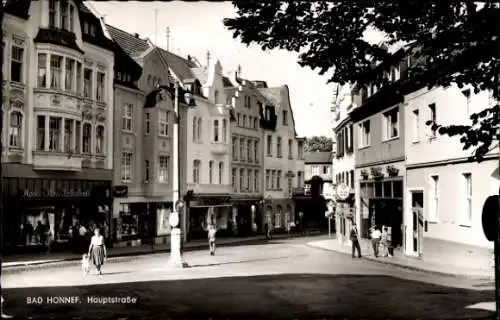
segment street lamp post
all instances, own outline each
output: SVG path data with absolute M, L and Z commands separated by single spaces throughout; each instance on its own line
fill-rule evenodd
M 179 193 L 180 185 L 179 181 L 180 176 L 179 163 L 179 85 L 177 81 L 175 84 L 174 111 L 173 140 L 173 194 L 172 201 L 174 205 L 173 210 L 169 218 L 169 222 L 171 225 L 171 249 L 169 263 L 170 266 L 176 268 L 183 268 L 184 264 L 181 252 L 181 244 L 182 240 L 181 237 L 182 233 L 179 227 L 179 211 L 182 210 L 184 204 L 182 200 L 180 200 L 180 191 Z M 186 94 L 185 99 L 189 106 L 189 103 L 191 98 L 190 94 Z

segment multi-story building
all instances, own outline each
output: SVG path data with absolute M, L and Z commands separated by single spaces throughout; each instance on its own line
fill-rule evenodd
M 487 92 L 474 93 L 473 89 L 469 88 L 460 89 L 453 85 L 446 88 L 421 89 L 405 95 L 405 132 L 406 168 L 407 172 L 405 212 L 406 230 L 406 255 L 418 256 L 428 259 L 439 258 L 439 251 L 447 252 L 456 251 L 463 258 L 470 257 L 470 265 L 480 265 L 479 256 L 474 252 L 481 251 L 478 247 L 488 248 L 492 246 L 483 233 L 481 219 L 482 206 L 488 196 L 498 194 L 499 186 L 498 161 L 498 150 L 494 150 L 486 156 L 483 162 L 477 163 L 467 160 L 472 154 L 471 150 L 464 151 L 463 146 L 458 137 L 442 136 L 424 123 L 428 121 L 444 125 L 452 125 L 469 124 L 471 115 L 494 105 L 494 101 Z M 487 266 L 490 255 L 483 256 L 483 266 Z
M 286 227 L 289 222 L 300 220 L 295 215 L 295 203 L 293 199 L 294 186 L 302 189 L 304 185 L 304 153 L 303 149 L 304 139 L 298 138 L 296 134 L 292 108 L 290 102 L 288 86 L 284 85 L 280 87 L 268 88 L 266 82 L 260 81 L 258 86 L 259 90 L 272 105 L 261 106 L 261 120 L 263 125 L 262 136 L 264 147 L 263 173 L 265 177 L 263 183 L 264 211 L 264 222 L 278 230 Z
M 34 230 L 39 223 L 50 229 L 55 249 L 69 242 L 72 227 L 81 224 L 86 226 L 101 225 L 108 239 L 110 234 L 110 221 L 113 142 L 113 83 L 114 57 L 112 41 L 105 36 L 101 21 L 79 1 L 7 1 L 4 7 L 2 53 L 4 58 L 3 69 L 3 94 L 2 107 L 4 116 L 2 139 L 3 186 L 3 202 L 5 213 L 2 223 L 5 245 L 19 248 L 36 244 Z
M 313 177 L 317 177 L 321 178 L 321 184 L 319 192 L 325 199 L 330 200 L 334 199 L 334 188 L 332 176 L 333 172 L 332 159 L 332 152 L 321 152 L 306 152 L 304 157 L 305 169 L 305 181 L 310 181 Z
M 350 117 L 353 124 L 353 145 L 356 149 L 355 156 L 355 180 L 360 181 L 356 187 L 356 219 L 363 237 L 369 237 L 369 228 L 375 225 L 380 227 L 389 226 L 392 237 L 392 243 L 394 247 L 403 246 L 403 189 L 405 174 L 404 132 L 404 106 L 402 102 L 402 96 L 396 92 L 397 85 L 400 78 L 400 65 L 396 62 L 395 65 L 380 65 L 375 70 L 382 76 L 389 80 L 389 84 L 381 88 L 371 85 L 360 88 L 354 102 L 360 106 L 350 111 Z
M 169 225 L 164 223 L 173 207 L 172 200 L 172 142 L 174 114 L 173 98 L 162 89 L 169 88 L 169 68 L 161 49 L 157 48 L 147 39 L 142 39 L 138 34 L 131 34 L 109 25 L 106 25 L 108 32 L 126 54 L 121 61 L 123 68 L 115 68 L 115 126 L 114 135 L 116 139 L 114 154 L 115 158 L 115 168 L 114 183 L 115 187 L 114 216 L 117 221 L 117 239 L 122 245 L 133 241 L 142 242 L 148 241 L 165 242 L 170 230 Z
M 349 241 L 348 233 L 351 227 L 353 217 L 356 217 L 355 206 L 355 193 L 357 181 L 355 173 L 355 157 L 356 149 L 354 145 L 354 125 L 349 113 L 357 107 L 355 99 L 356 93 L 353 89 L 350 101 L 346 101 L 335 108 L 334 113 L 334 120 L 336 124 L 334 128 L 335 154 L 333 157 L 333 178 L 336 185 L 344 184 L 348 186 L 350 190 L 348 199 L 342 199 L 336 198 L 335 218 L 337 238 L 340 242 Z
M 176 81 L 186 90 L 192 94 L 196 108 L 181 108 L 180 113 L 180 149 L 182 162 L 186 164 L 181 173 L 181 194 L 192 194 L 187 210 L 187 221 L 186 230 L 188 238 L 206 238 L 207 223 L 216 223 L 219 235 L 230 234 L 234 223 L 231 216 L 230 151 L 230 108 L 225 104 L 227 99 L 224 90 L 222 68 L 219 62 L 215 59 L 211 61 L 208 54 L 206 66 L 202 66 L 195 58 L 190 56 L 186 59 L 163 50 L 163 54 L 169 66 L 172 81 Z
M 232 192 L 231 201 L 233 205 L 233 219 L 237 222 L 234 226 L 234 233 L 242 235 L 251 234 L 254 222 L 259 228 L 262 223 L 260 205 L 262 198 L 261 181 L 263 158 L 262 151 L 260 117 L 260 105 L 270 104 L 251 81 L 240 79 L 236 72 L 234 79 L 225 78 L 226 94 L 228 99 L 227 104 L 232 106 L 233 121 L 231 121 L 232 156 L 231 169 Z

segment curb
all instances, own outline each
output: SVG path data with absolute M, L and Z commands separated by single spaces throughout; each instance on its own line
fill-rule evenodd
M 479 276 L 458 274 L 454 273 L 448 273 L 439 271 L 431 270 L 420 267 L 411 266 L 392 260 L 393 261 L 387 260 L 383 260 L 368 256 L 362 256 L 362 260 L 363 259 L 379 263 L 380 264 L 395 266 L 403 269 L 437 275 L 451 277 L 466 279 L 471 280 L 491 280 L 495 278 L 493 277 Z M 329 249 L 317 246 L 307 243 L 306 245 L 309 247 L 325 251 L 348 255 L 351 256 L 351 253 L 343 251 L 333 249 Z

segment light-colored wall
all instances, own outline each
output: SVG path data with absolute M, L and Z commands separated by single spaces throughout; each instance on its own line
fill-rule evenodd
M 356 151 L 356 155 L 355 159 L 357 167 L 367 165 L 388 161 L 399 158 L 404 157 L 404 108 L 403 104 L 399 104 L 398 106 L 392 106 L 355 123 L 354 128 L 353 140 Z M 399 108 L 399 115 L 398 113 L 399 124 L 398 137 L 387 140 L 383 139 L 385 128 L 382 114 L 397 107 Z M 360 139 L 360 124 L 367 120 L 370 120 L 370 145 L 366 147 L 360 147 L 359 143 Z
M 471 113 L 475 113 L 494 105 L 494 101 L 490 98 L 490 94 L 486 92 L 481 92 L 478 94 L 474 94 L 472 89 L 469 105 L 471 112 L 467 115 L 467 99 L 461 91 L 467 88 L 460 89 L 453 85 L 447 88 L 436 88 L 429 90 L 425 88 L 406 96 L 405 101 L 406 106 L 404 109 L 406 126 L 404 127 L 406 139 L 405 141 L 406 159 L 408 165 L 436 161 L 468 157 L 472 155 L 473 148 L 464 152 L 463 145 L 460 141 L 460 136 L 451 137 L 437 133 L 435 137 L 432 136 L 431 128 L 424 123 L 429 120 L 431 115 L 429 105 L 434 103 L 436 107 L 436 119 L 438 124 L 449 125 L 471 124 L 469 117 Z M 415 128 L 413 113 L 415 109 L 419 111 L 418 131 Z
M 481 220 L 483 203 L 488 196 L 498 194 L 499 185 L 498 166 L 498 160 L 494 159 L 477 164 L 465 163 L 453 165 L 445 165 L 407 170 L 406 201 L 405 211 L 408 231 L 411 230 L 411 195 L 409 191 L 414 188 L 420 188 L 424 190 L 424 219 L 429 220 L 431 206 L 434 200 L 431 176 L 435 175 L 439 176 L 438 203 L 438 220 L 428 222 L 428 232 L 424 232 L 424 237 L 434 238 L 471 245 L 491 247 L 491 243 L 488 242 L 483 233 Z M 466 207 L 466 198 L 464 173 L 471 173 L 472 181 L 472 220 L 470 224 L 460 218 L 467 214 Z M 423 249 L 425 254 L 425 246 Z
M 324 180 L 332 180 L 332 164 L 330 163 L 316 163 L 312 164 L 305 164 L 304 168 L 305 172 L 305 180 L 309 180 L 310 179 L 314 176 L 316 175 L 320 177 Z M 327 168 L 327 173 L 325 174 L 323 173 L 326 166 Z M 317 172 L 313 172 L 314 168 L 317 168 Z
M 347 172 L 351 172 L 351 170 L 355 170 L 355 158 L 354 153 L 350 154 L 345 153 L 343 157 L 339 158 L 338 158 L 334 155 L 332 178 L 334 183 L 336 183 L 336 180 L 337 174 L 341 174 Z M 355 176 L 355 186 L 356 184 L 356 174 Z M 354 192 L 354 189 L 350 191 Z
M 36 96 L 33 91 L 37 86 L 37 53 L 40 49 L 45 52 L 58 54 L 76 58 L 86 66 L 94 69 L 93 90 L 95 94 L 96 78 L 96 71 L 99 67 L 105 74 L 105 108 L 103 114 L 103 121 L 98 121 L 95 116 L 98 112 L 95 101 L 90 102 L 93 115 L 92 124 L 93 129 L 91 162 L 95 162 L 95 124 L 102 123 L 105 127 L 105 140 L 104 144 L 105 154 L 103 169 L 112 169 L 113 163 L 113 137 L 110 130 L 113 126 L 113 113 L 114 109 L 113 98 L 113 84 L 114 54 L 107 50 L 82 41 L 78 11 L 75 10 L 74 22 L 76 42 L 85 53 L 81 54 L 60 46 L 45 44 L 35 45 L 33 40 L 38 33 L 40 27 L 46 27 L 48 23 L 48 1 L 31 1 L 28 21 L 6 14 L 2 22 L 3 38 L 5 45 L 3 69 L 4 80 L 3 85 L 4 91 L 2 105 L 4 111 L 3 144 L 8 146 L 9 109 L 11 109 L 9 100 L 13 91 L 22 92 L 22 97 L 24 104 L 22 112 L 23 116 L 23 129 L 22 138 L 23 142 L 22 163 L 33 164 L 33 152 L 36 141 L 36 128 L 34 108 L 40 105 L 40 97 Z M 9 83 L 10 75 L 10 69 L 11 47 L 14 42 L 24 48 L 23 73 L 23 84 L 15 84 Z M 73 95 L 60 91 L 53 91 L 69 103 L 77 105 L 83 105 L 83 97 Z M 56 115 L 61 114 L 60 107 L 48 105 L 46 105 L 54 110 L 45 112 Z M 9 162 L 9 151 L 6 147 L 2 154 L 3 162 Z M 73 162 L 75 159 L 69 159 L 65 162 Z M 75 3 L 69 2 L 76 8 Z M 62 168 L 67 164 L 62 163 Z

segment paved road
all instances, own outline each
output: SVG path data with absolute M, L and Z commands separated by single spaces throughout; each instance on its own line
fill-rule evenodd
M 65 318 L 81 317 L 100 318 L 119 317 L 151 319 L 155 318 L 209 316 L 272 318 L 323 317 L 332 316 L 354 318 L 422 318 L 461 319 L 492 316 L 489 311 L 465 308 L 473 304 L 494 300 L 494 294 L 490 283 L 432 275 L 380 264 L 362 259 L 352 259 L 346 255 L 305 247 L 304 238 L 271 242 L 267 244 L 220 248 L 214 257 L 203 251 L 185 253 L 185 259 L 190 267 L 182 270 L 170 270 L 166 264 L 168 255 L 161 254 L 138 257 L 134 260 L 117 260 L 106 265 L 103 276 L 92 275 L 85 277 L 78 266 L 67 266 L 63 268 L 47 268 L 14 274 L 7 274 L 2 277 L 2 286 L 6 313 L 20 317 L 47 318 Z M 57 297 L 75 297 L 71 303 L 57 303 Z M 126 300 L 121 302 L 95 299 L 105 297 L 119 297 Z M 43 303 L 36 302 L 40 296 Z

